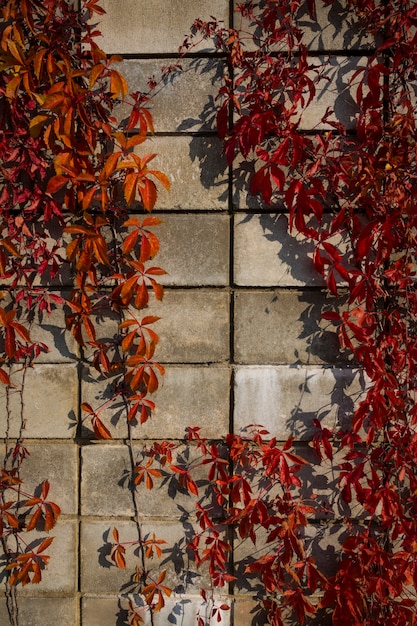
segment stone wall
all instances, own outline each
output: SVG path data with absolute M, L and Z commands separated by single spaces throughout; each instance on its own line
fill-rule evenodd
M 287 215 L 268 212 L 225 164 L 213 124 L 213 101 L 225 61 L 201 46 L 193 57 L 183 61 L 184 72 L 162 88 L 152 104 L 156 133 L 150 149 L 158 154 L 154 164 L 171 178 L 172 192 L 161 191 L 156 213 L 162 217 L 160 265 L 167 269 L 165 301 L 151 305 L 152 314 L 161 315 L 159 359 L 167 366 L 166 378 L 156 397 L 155 417 L 133 433 L 138 446 L 147 438 L 181 440 L 187 425 L 202 425 L 204 435 L 215 440 L 250 423 L 260 423 L 281 440 L 293 434 L 307 453 L 306 442 L 316 415 L 326 424 L 346 420 L 362 389 L 361 380 L 339 351 L 337 339 L 328 323 L 319 318 L 328 297 L 312 267 L 310 246 L 287 233 Z M 24 410 L 27 421 L 26 439 L 31 455 L 23 467 L 24 478 L 33 487 L 47 476 L 51 482 L 51 497 L 62 507 L 62 516 L 54 532 L 50 564 L 41 585 L 19 590 L 21 626 L 118 626 L 124 622 L 122 593 L 129 590 L 129 578 L 135 562 L 129 557 L 126 571 L 111 567 L 104 546 L 114 525 L 118 527 L 122 541 L 135 540 L 131 495 L 124 476 L 130 467 L 125 428 L 114 413 L 110 414 L 115 440 L 95 442 L 90 431 L 81 425 L 81 402 L 96 402 L 106 394 L 105 383 L 82 361 L 70 335 L 64 332 L 62 312 L 58 310 L 35 333 L 53 347 L 26 376 Z M 107 12 L 99 26 L 104 36 L 100 43 L 107 52 L 126 55 L 123 69 L 132 90 L 143 88 L 147 77 L 176 59 L 177 50 L 195 17 L 215 16 L 229 25 L 233 19 L 233 0 L 101 0 Z M 330 82 L 304 118 L 305 131 L 315 127 L 328 105 L 334 106 L 339 119 L 353 125 L 355 111 L 346 83 L 370 43 L 358 33 L 348 32 L 342 17 L 329 7 L 320 14 L 320 30 L 304 17 L 312 55 L 331 55 Z M 173 543 L 183 535 L 183 500 L 169 498 L 164 488 L 141 494 L 138 507 L 144 528 Z M 164 565 L 177 593 L 171 596 L 164 611 L 155 617 L 154 625 L 194 625 L 204 571 L 184 582 L 172 554 Z M 331 566 L 339 529 L 317 520 L 312 529 L 318 557 Z M 224 614 L 224 625 L 247 626 L 253 622 L 251 593 L 236 586 L 233 612 Z M 321 467 L 316 487 L 321 495 L 330 494 L 336 479 L 331 467 Z M 21 405 L 11 391 L 9 400 L 12 414 Z M 0 624 L 8 624 L 4 603 L 0 607 Z M 103 324 L 103 332 L 113 333 L 110 319 Z

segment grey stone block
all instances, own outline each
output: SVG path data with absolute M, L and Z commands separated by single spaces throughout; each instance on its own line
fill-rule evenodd
M 160 337 L 160 342 L 158 346 L 158 359 L 163 362 L 170 363 L 192 363 L 221 362 L 227 360 L 229 356 L 229 295 L 225 292 L 205 289 L 199 290 L 166 290 L 163 302 L 156 302 L 151 305 L 152 314 L 160 316 L 156 329 Z
M 159 133 L 174 132 L 178 131 L 189 132 L 216 131 L 216 107 L 214 100 L 220 87 L 220 82 L 226 67 L 223 62 L 212 58 L 199 58 L 189 59 L 165 58 L 163 59 L 127 59 L 115 66 L 126 78 L 131 92 L 140 91 L 148 91 L 148 79 L 154 77 L 156 81 L 160 81 L 162 68 L 174 67 L 179 61 L 181 69 L 173 71 L 157 88 L 153 93 L 149 108 L 152 114 L 155 131 Z M 119 105 L 114 111 L 119 120 L 130 115 L 131 108 L 127 105 Z
M 115 526 L 119 530 L 119 542 L 136 542 L 138 537 L 135 523 L 128 521 L 113 519 L 106 521 L 86 521 L 82 523 L 81 534 L 81 592 L 87 594 L 92 594 L 98 591 L 102 594 L 137 593 L 137 585 L 131 582 L 131 577 L 137 566 L 141 566 L 140 558 L 134 552 L 135 545 L 126 545 L 126 570 L 119 569 L 112 565 L 109 556 L 113 540 L 112 531 Z M 163 553 L 161 557 L 146 561 L 146 565 L 155 576 L 165 569 L 167 573 L 164 583 L 177 593 L 197 594 L 201 587 L 210 586 L 209 578 L 205 569 L 198 570 L 193 562 L 189 561 L 185 542 L 190 538 L 191 526 L 189 522 L 179 523 L 155 520 L 142 525 L 142 536 L 149 539 L 154 532 L 157 539 L 164 539 L 167 543 L 161 545 Z
M 325 282 L 322 276 L 315 270 L 312 258 L 315 246 L 311 240 L 297 232 L 295 228 L 289 233 L 288 214 L 281 213 L 239 214 L 235 216 L 234 233 L 234 282 L 240 286 L 265 286 L 298 287 L 324 286 Z M 347 242 L 343 240 L 341 235 L 337 234 L 329 238 L 328 242 L 336 246 L 347 260 L 349 250 Z M 345 283 L 336 275 L 337 284 L 341 286 Z M 323 220 L 323 228 L 327 226 L 329 221 L 325 216 Z
M 65 331 L 65 315 L 70 311 L 65 309 L 65 305 L 57 305 L 48 316 L 44 314 L 41 323 L 35 323 L 31 329 L 30 335 L 32 340 L 44 343 L 48 346 L 50 352 L 42 352 L 36 360 L 40 363 L 61 363 L 74 361 L 79 356 L 79 347 L 71 332 Z M 64 298 L 68 297 L 68 293 L 61 293 L 60 295 Z
M 316 2 L 316 20 L 311 20 L 306 4 L 302 5 L 296 16 L 296 24 L 301 28 L 303 35 L 303 42 L 312 50 L 330 50 L 351 49 L 356 50 L 372 48 L 374 44 L 373 37 L 365 32 L 361 27 L 358 18 L 355 18 L 353 9 L 347 10 L 347 4 L 346 0 L 341 1 L 327 6 L 320 2 Z M 247 19 L 243 19 L 235 17 L 235 27 L 241 27 L 246 31 L 254 32 L 255 26 Z M 254 45 L 247 43 L 248 50 L 252 50 Z M 234 0 L 235 7 L 240 0 Z
M 47 442 L 43 443 L 31 441 L 26 444 L 31 454 L 22 462 L 21 477 L 24 483 L 24 490 L 31 492 L 44 480 L 48 480 L 50 484 L 48 499 L 54 502 L 60 506 L 62 514 L 78 514 L 78 449 L 76 445 L 64 443 L 57 444 Z
M 234 279 L 237 285 L 244 286 L 305 286 L 322 285 L 324 281 L 314 269 L 312 260 L 313 244 L 304 237 L 288 232 L 288 218 L 286 214 L 239 214 L 235 216 L 234 234 L 235 238 L 234 247 Z
M 235 375 L 235 393 L 234 426 L 237 431 L 253 423 L 261 424 L 276 438 L 283 441 L 293 435 L 296 439 L 310 440 L 315 431 L 313 420 L 318 419 L 324 427 L 331 429 L 336 428 L 346 429 L 349 425 L 354 409 L 364 395 L 365 382 L 361 373 L 357 370 L 334 368 L 326 368 L 295 366 L 258 366 L 237 367 Z
M 321 318 L 321 313 L 328 301 L 324 293 L 316 291 L 286 291 L 282 290 L 248 291 L 241 290 L 235 295 L 235 358 L 238 364 L 325 364 L 338 365 L 346 363 L 346 356 L 341 353 L 337 336 L 332 325 Z
M 50 556 L 47 567 L 42 573 L 42 580 L 37 587 L 29 585 L 19 590 L 19 595 L 26 595 L 30 596 L 36 594 L 43 596 L 46 594 L 75 594 L 77 587 L 77 523 L 67 519 L 59 519 L 57 524 L 52 530 L 49 535 L 54 537 L 54 541 L 44 553 Z M 24 535 L 25 540 L 30 546 L 32 542 L 37 542 L 41 538 L 46 538 L 48 534 L 35 531 L 31 531 Z
M 195 19 L 199 18 L 207 20 L 214 16 L 228 24 L 229 4 L 228 0 L 172 0 L 168 3 L 161 0 L 150 0 L 146 4 L 140 0 L 123 0 L 123 10 L 120 10 L 119 0 L 102 0 L 101 6 L 106 10 L 106 15 L 100 18 L 99 28 L 104 38 L 98 42 L 107 53 L 177 53 L 179 47 L 183 42 L 185 36 L 189 34 L 191 26 Z M 193 50 L 213 49 L 209 42 L 204 42 Z
M 183 439 L 187 426 L 198 425 L 202 427 L 201 435 L 213 439 L 224 436 L 228 432 L 229 414 L 230 371 L 227 367 L 173 366 L 169 365 L 166 369 L 158 390 L 150 398 L 155 402 L 156 406 L 147 422 L 142 425 L 132 422 L 132 436 L 139 439 L 148 438 L 157 439 L 162 436 L 167 439 Z M 95 409 L 110 400 L 114 393 L 114 386 L 111 381 L 98 376 L 95 370 L 85 370 L 82 380 L 82 402 L 87 402 Z M 114 438 L 127 438 L 126 411 L 122 401 L 117 400 L 100 412 L 100 417 L 109 428 Z M 84 436 L 93 436 L 88 416 L 84 413 Z
M 19 624 L 34 626 L 76 626 L 79 624 L 78 605 L 77 599 L 73 597 L 21 597 L 19 593 L 18 601 L 19 619 Z M 5 600 L 2 598 L 0 602 L 0 623 L 5 626 L 9 624 L 9 617 L 7 612 Z
M 116 595 L 109 597 L 82 597 L 82 626 L 115 626 L 115 625 L 120 617 L 127 618 L 127 606 L 125 610 L 121 606 L 121 599 Z
M 94 445 L 83 447 L 82 454 L 82 484 L 81 489 L 82 515 L 90 515 L 128 517 L 133 516 L 134 510 L 131 480 L 131 467 L 128 446 L 114 445 Z M 155 517 L 173 520 L 183 518 L 185 511 L 192 513 L 194 509 L 195 497 L 184 492 L 183 488 L 179 485 L 178 476 L 166 467 L 161 469 L 159 463 L 155 462 L 150 469 L 161 470 L 161 477 L 152 477 L 153 489 L 147 489 L 143 481 L 136 489 L 136 500 L 139 514 L 141 518 Z M 192 459 L 199 460 L 196 450 L 182 445 L 173 456 L 173 463 L 180 466 Z M 193 478 L 203 493 L 207 482 L 205 468 L 197 467 L 192 473 Z M 145 466 L 149 458 L 142 455 L 143 446 L 137 444 L 133 450 L 133 461 Z
M 59 365 L 45 364 L 36 364 L 26 371 L 23 394 L 23 415 L 19 388 L 10 388 L 7 393 L 3 384 L 0 388 L 0 399 L 2 406 L 0 413 L 0 426 L 4 433 L 6 428 L 7 416 L 7 394 L 10 414 L 9 434 L 13 437 L 19 437 L 22 416 L 24 428 L 23 436 L 27 438 L 41 438 L 50 439 L 59 438 L 66 439 L 73 438 L 76 433 L 78 406 L 78 384 L 77 369 L 75 365 L 63 363 Z M 20 386 L 22 379 L 22 372 L 13 367 L 11 381 Z
M 215 618 L 210 621 L 211 605 L 205 605 L 200 596 L 195 597 L 189 594 L 182 596 L 173 595 L 165 600 L 165 606 L 161 611 L 154 613 L 151 620 L 150 613 L 145 608 L 140 613 L 144 621 L 144 626 L 165 626 L 169 624 L 185 626 L 195 626 L 197 613 L 207 620 L 206 623 L 211 625 L 228 626 L 230 622 L 230 612 L 222 611 L 220 622 Z M 117 618 L 126 618 L 128 611 L 128 597 L 113 596 L 109 598 L 97 597 L 85 597 L 82 604 L 83 626 L 114 626 Z M 215 599 L 219 604 L 231 602 L 227 597 L 219 597 Z M 132 596 L 133 603 L 140 602 L 141 596 Z
M 222 154 L 222 142 L 216 136 L 173 136 L 169 137 L 155 136 L 137 150 L 138 154 L 157 153 L 156 158 L 151 162 L 152 168 L 162 171 L 170 178 L 171 188 L 169 192 L 159 186 L 158 200 L 155 208 L 159 210 L 216 210 L 227 209 L 228 201 L 228 174 L 226 161 Z
M 356 126 L 356 121 L 359 109 L 355 101 L 357 87 L 361 77 L 354 77 L 355 72 L 367 66 L 367 57 L 347 57 L 333 56 L 329 57 L 311 58 L 311 65 L 318 65 L 322 62 L 326 69 L 321 80 L 316 86 L 316 93 L 308 107 L 302 111 L 300 127 L 301 130 L 323 130 L 332 128 L 329 124 L 320 122 L 329 107 L 334 112 L 328 120 L 341 123 L 349 130 L 353 130 Z M 310 76 L 311 80 L 315 80 L 315 75 L 312 71 Z M 308 102 L 307 91 L 305 97 Z
M 175 215 L 165 214 L 162 218 L 164 222 L 155 229 L 155 234 L 159 237 L 161 246 L 156 261 L 169 274 L 161 277 L 161 284 L 168 286 L 226 286 L 229 281 L 229 217 L 225 215 L 214 214 L 208 215 Z

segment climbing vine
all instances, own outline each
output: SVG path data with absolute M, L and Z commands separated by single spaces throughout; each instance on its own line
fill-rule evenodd
M 263 427 L 254 425 L 242 434 L 229 434 L 224 445 L 204 440 L 197 426 L 188 427 L 186 441 L 196 454 L 184 457 L 178 445 L 160 441 L 144 449 L 142 461 L 131 455 L 131 469 L 138 540 L 140 563 L 133 577 L 139 593 L 130 600 L 128 620 L 134 626 L 144 622 L 146 612 L 160 611 L 171 592 L 164 570 L 154 576 L 146 562 L 161 555 L 162 538 L 142 535 L 136 502 L 138 487 L 152 489 L 156 481 L 173 481 L 194 499 L 196 529 L 185 548 L 199 566 L 207 567 L 212 587 L 201 591 L 211 617 L 219 621 L 229 605 L 216 602 L 217 589 L 232 591 L 240 578 L 259 578 L 264 619 L 273 626 L 283 626 L 288 610 L 300 624 L 329 616 L 334 625 L 403 626 L 415 624 L 417 571 L 416 384 L 417 377 L 415 268 L 416 254 L 416 121 L 417 7 L 409 0 L 350 0 L 345 19 L 354 19 L 375 43 L 347 86 L 357 106 L 355 130 L 347 129 L 330 108 L 310 133 L 302 129 L 303 114 L 326 85 L 326 62 L 310 56 L 299 21 L 306 10 L 314 21 L 316 6 L 312 0 L 268 0 L 236 4 L 242 27 L 227 29 L 215 21 L 196 21 L 182 49 L 187 54 L 200 38 L 211 38 L 230 66 L 218 95 L 217 125 L 230 165 L 243 160 L 251 194 L 260 196 L 265 206 L 288 212 L 290 227 L 315 243 L 313 262 L 335 300 L 335 308 L 323 317 L 336 326 L 342 349 L 352 354 L 369 381 L 366 395 L 352 415 L 351 429 L 342 432 L 326 428 L 316 419 L 312 445 L 319 460 L 333 462 L 339 473 L 339 497 L 346 505 L 357 504 L 362 512 L 342 520 L 317 502 L 314 492 L 301 496 L 306 459 L 293 449 L 293 439 L 280 445 Z M 160 246 L 153 230 L 160 220 L 148 214 L 156 205 L 158 184 L 169 189 L 168 178 L 150 165 L 155 155 L 141 151 L 153 129 L 147 94 L 131 93 L 116 65 L 121 58 L 107 55 L 97 46 L 94 19 L 104 12 L 97 0 L 83 0 L 79 11 L 65 0 L 1 0 L 0 93 L 1 102 L 0 277 L 4 287 L 0 304 L 0 380 L 6 391 L 6 433 L 0 492 L 0 528 L 10 623 L 18 626 L 15 586 L 41 582 L 59 508 L 50 498 L 48 477 L 33 494 L 25 490 L 20 470 L 29 451 L 25 447 L 24 393 L 26 372 L 48 346 L 32 338 L 35 321 L 57 307 L 66 306 L 66 326 L 80 346 L 81 356 L 113 383 L 113 397 L 103 406 L 81 405 L 84 420 L 98 438 L 111 438 L 111 429 L 102 416 L 110 404 L 124 402 L 132 451 L 132 425 L 148 420 L 163 367 L 154 357 L 159 338 L 153 328 L 158 318 L 145 313 L 151 292 L 161 300 L 160 269 L 152 262 Z M 335 572 L 326 576 L 308 552 L 306 538 L 310 516 L 326 514 L 346 526 Z M 109 556 L 118 567 L 125 568 L 127 548 L 114 528 Z M 96 319 L 113 314 L 119 329 L 114 339 L 101 339 Z M 73 274 L 73 289 L 66 300 L 53 289 L 69 267 Z M 236 543 L 247 540 L 264 549 L 259 553 L 231 559 Z M 12 435 L 11 393 L 21 398 L 19 436 Z M 118 104 L 130 105 L 126 119 L 117 121 Z M 204 626 L 207 617 L 197 616 L 199 626 Z
M 415 623 L 417 570 L 416 393 L 417 356 L 416 239 L 417 150 L 416 120 L 417 6 L 407 0 L 350 0 L 343 18 L 374 42 L 362 65 L 358 65 L 346 87 L 356 104 L 355 129 L 347 128 L 330 107 L 308 133 L 303 126 L 303 114 L 326 87 L 327 62 L 310 53 L 300 24 L 306 13 L 316 20 L 316 3 L 310 0 L 245 1 L 235 5 L 240 28 L 226 28 L 215 20 L 196 22 L 181 51 L 188 53 L 203 40 L 213 40 L 216 50 L 226 57 L 230 70 L 218 92 L 217 126 L 228 162 L 268 209 L 288 212 L 290 227 L 314 243 L 313 263 L 334 298 L 334 308 L 322 314 L 337 330 L 342 351 L 352 355 L 368 380 L 366 394 L 353 413 L 350 430 L 326 429 L 317 418 L 312 445 L 321 464 L 332 462 L 338 473 L 338 497 L 345 508 L 351 506 L 354 513 L 340 520 L 334 510 L 326 513 L 345 528 L 334 572 L 324 575 L 307 551 L 305 539 L 309 518 L 326 512 L 311 492 L 306 502 L 301 499 L 303 457 L 292 452 L 292 439 L 280 446 L 262 427 L 253 426 L 243 435 L 228 434 L 226 456 L 220 456 L 218 447 L 200 438 L 199 428 L 188 428 L 188 439 L 201 453 L 197 461 L 153 470 L 156 476 L 179 472 L 184 488 L 196 497 L 196 534 L 189 544 L 198 564 L 208 563 L 213 589 L 231 586 L 237 578 L 257 576 L 261 583 L 260 600 L 268 624 L 283 626 L 289 610 L 298 624 L 329 618 L 335 626 L 411 625 Z M 231 559 L 234 544 L 245 539 L 262 549 L 246 561 Z M 202 494 L 193 475 L 194 469 L 208 468 Z M 150 448 L 148 466 L 160 457 L 158 449 Z
M 51 347 L 32 339 L 32 328 L 56 307 L 66 308 L 65 325 L 79 343 L 82 359 L 89 359 L 101 375 L 111 380 L 114 391 L 110 404 L 123 401 L 129 426 L 146 421 L 154 405 L 149 396 L 156 390 L 164 368 L 153 358 L 159 335 L 152 329 L 158 317 L 143 313 L 149 302 L 149 290 L 160 300 L 164 293 L 158 279 L 164 272 L 152 262 L 160 247 L 153 230 L 160 220 L 147 214 L 156 204 L 158 184 L 169 189 L 168 177 L 151 165 L 155 154 L 141 150 L 154 128 L 145 93 L 130 93 L 125 79 L 115 66 L 122 58 L 106 55 L 95 42 L 99 34 L 93 20 L 104 13 L 97 0 L 82 0 L 80 9 L 65 0 L 1 0 L 0 43 L 0 151 L 1 173 L 0 202 L 0 278 L 5 288 L 0 295 L 0 379 L 6 390 L 6 418 L 5 448 L 0 489 L 0 529 L 10 621 L 15 625 L 19 622 L 15 586 L 40 582 L 49 558 L 47 551 L 53 539 L 47 534 L 55 525 L 61 509 L 49 499 L 49 482 L 47 478 L 33 494 L 26 493 L 20 471 L 25 458 L 29 453 L 24 444 L 25 431 L 24 398 L 26 373 L 39 355 Z M 82 403 L 83 420 L 90 424 L 96 438 L 111 438 L 110 428 L 102 418 L 103 407 Z M 118 332 L 113 340 L 101 340 L 97 321 L 108 314 L 117 318 Z M 11 394 L 20 396 L 21 412 L 18 439 L 12 436 Z M 67 271 L 72 271 L 73 287 L 68 299 L 53 291 Z M 117 115 L 119 105 L 129 106 L 127 117 L 119 121 Z

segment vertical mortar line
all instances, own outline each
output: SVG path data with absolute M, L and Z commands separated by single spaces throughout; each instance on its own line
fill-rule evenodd
M 234 344 L 235 332 L 234 316 L 235 312 L 234 300 L 235 296 L 234 281 L 234 214 L 233 163 L 228 166 L 228 202 L 229 224 L 229 303 L 229 357 L 230 379 L 229 404 L 229 432 L 234 434 L 235 375 L 235 348 Z M 230 554 L 230 573 L 235 576 L 234 541 L 234 529 L 228 526 L 228 540 L 231 547 Z M 234 581 L 230 581 L 228 591 L 231 598 L 230 605 L 230 626 L 234 626 L 234 596 L 235 588 Z M 229 0 L 229 27 L 234 27 L 234 0 Z M 232 86 L 234 78 L 232 64 L 228 63 L 227 70 L 232 81 Z M 229 127 L 231 127 L 233 120 L 233 112 L 230 106 L 229 111 Z M 229 458 L 229 473 L 233 476 L 233 463 Z
M 77 521 L 77 583 L 76 596 L 78 600 L 77 605 L 77 623 L 82 626 L 82 595 L 81 572 L 81 562 L 82 558 L 81 551 L 81 544 L 82 504 L 81 497 L 82 475 L 82 413 L 81 409 L 82 397 L 82 381 L 84 353 L 82 347 L 80 347 L 77 368 L 77 429 L 74 443 L 77 447 L 77 511 L 76 515 Z

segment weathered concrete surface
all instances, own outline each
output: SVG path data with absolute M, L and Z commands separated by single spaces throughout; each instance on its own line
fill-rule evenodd
M 226 161 L 222 155 L 222 146 L 220 141 L 216 136 L 155 136 L 136 151 L 141 155 L 148 153 L 158 154 L 152 162 L 153 168 L 163 171 L 170 178 L 171 188 L 169 192 L 159 186 L 158 205 L 158 210 L 226 210 L 228 203 L 228 186 Z
M 328 364 L 337 365 L 345 361 L 340 351 L 337 337 L 330 323 L 320 318 L 326 302 L 326 294 L 316 291 L 284 291 L 276 290 L 250 291 L 240 290 L 235 297 L 235 358 L 237 363 L 248 364 Z
M 237 431 L 253 423 L 262 424 L 277 440 L 285 440 L 292 435 L 297 440 L 310 440 L 315 431 L 313 420 L 318 419 L 324 427 L 346 429 L 349 425 L 353 409 L 357 405 L 364 393 L 365 382 L 359 371 L 345 368 L 327 368 L 311 366 L 237 366 L 235 374 L 235 391 L 234 426 Z
M 188 215 L 170 214 L 165 214 L 161 216 L 164 222 L 153 230 L 160 240 L 161 247 L 160 252 L 155 260 L 169 274 L 161 277 L 161 284 L 168 286 L 227 286 L 229 282 L 229 225 L 230 219 L 227 215 L 211 214 L 192 214 Z
M 167 439 L 183 439 L 186 427 L 197 424 L 202 428 L 201 435 L 213 439 L 226 435 L 229 425 L 230 368 L 224 366 L 182 366 L 168 365 L 159 388 L 151 398 L 156 404 L 155 410 L 144 425 L 132 423 L 132 437 L 140 439 L 146 438 L 157 439 L 162 436 Z M 112 382 L 99 376 L 94 369 L 85 369 L 82 380 L 82 401 L 87 402 L 94 407 L 98 407 L 110 399 L 113 392 Z M 114 438 L 126 438 L 128 433 L 124 418 L 124 406 L 120 401 L 101 410 L 100 416 L 109 427 Z M 85 418 L 83 435 L 90 437 L 92 433 L 88 417 Z
M 37 596 L 35 597 L 19 597 L 19 620 L 21 624 L 33 626 L 74 626 L 78 626 L 79 622 L 79 609 L 77 599 L 73 597 L 60 596 L 56 597 Z M 5 600 L 0 599 L 0 623 L 5 626 L 9 624 L 9 620 Z
M 140 91 L 148 92 L 148 79 L 153 78 L 159 83 L 163 68 L 174 67 L 179 63 L 181 69 L 175 69 L 156 89 L 149 104 L 149 108 L 152 114 L 155 131 L 159 133 L 176 132 L 216 132 L 215 118 L 216 114 L 215 100 L 225 68 L 224 62 L 216 58 L 210 58 L 180 59 L 172 57 L 161 59 L 126 59 L 121 63 L 115 66 L 123 74 L 127 81 L 131 92 Z M 118 105 L 115 110 L 116 115 L 122 119 L 130 114 L 131 108 L 127 105 Z
M 176 53 L 183 41 L 195 19 L 199 18 L 207 20 L 214 16 L 228 24 L 229 8 L 229 0 L 171 0 L 167 2 L 163 0 L 149 0 L 145 3 L 140 0 L 123 0 L 123 10 L 121 10 L 120 0 L 102 0 L 101 4 L 106 11 L 105 15 L 100 18 L 100 30 L 103 36 L 100 45 L 109 53 L 139 53 L 143 54 L 168 53 Z M 204 42 L 194 50 L 213 49 L 209 42 Z
M 18 388 L 10 388 L 7 393 L 3 384 L 0 388 L 0 401 L 2 405 L 0 412 L 0 428 L 5 432 L 8 415 L 10 420 L 9 433 L 11 437 L 18 437 L 23 420 L 24 429 L 22 435 L 26 437 L 46 439 L 72 439 L 76 433 L 78 410 L 78 378 L 76 365 L 67 363 L 58 364 L 44 364 L 38 363 L 26 371 L 23 395 L 23 405 L 22 407 L 20 393 Z M 12 371 L 12 382 L 18 385 L 22 382 L 22 372 L 15 366 Z

